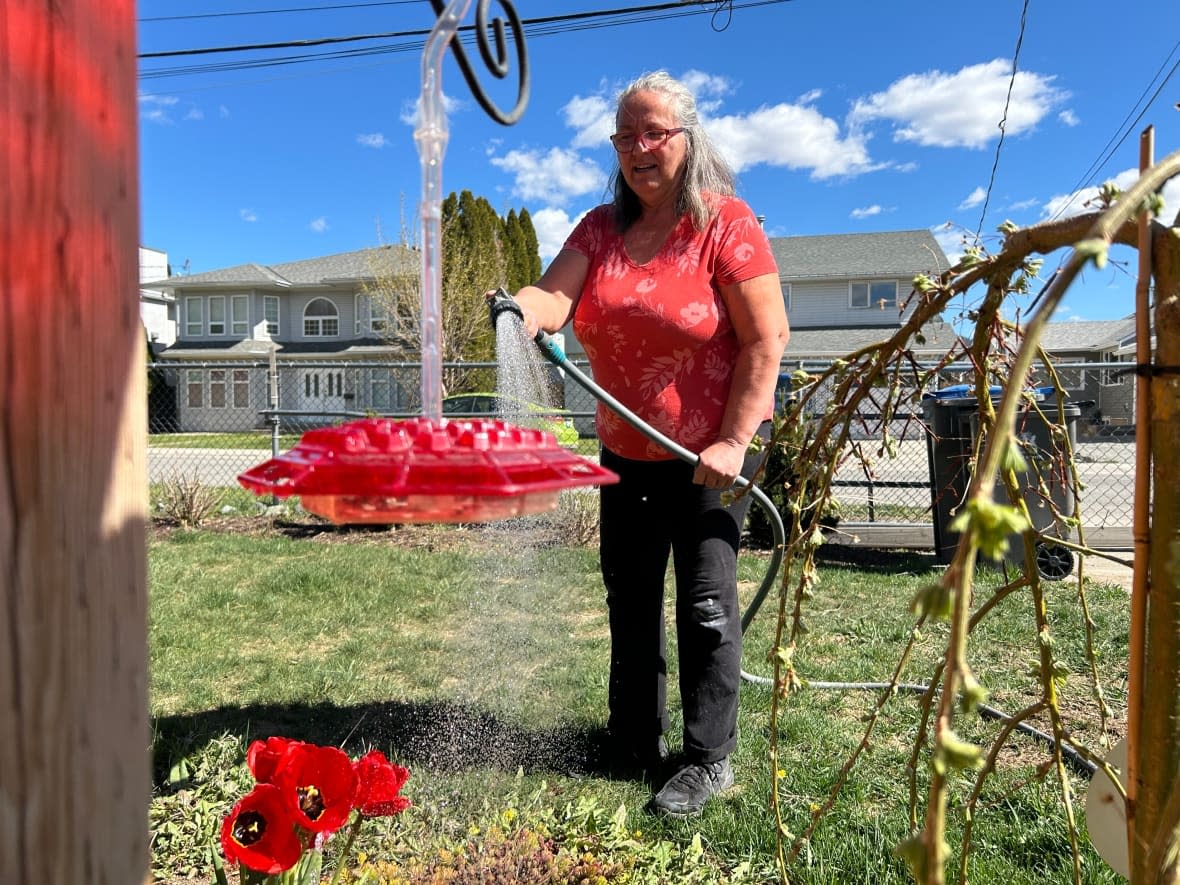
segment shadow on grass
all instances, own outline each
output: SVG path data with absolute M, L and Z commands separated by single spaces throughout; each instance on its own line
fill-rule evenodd
M 850 544 L 829 543 L 818 547 L 815 558 L 817 565 L 829 568 L 843 568 L 891 574 L 901 574 L 922 575 L 934 573 L 941 568 L 932 551 L 920 551 L 904 549 L 877 549 Z
M 456 703 L 435 701 L 419 702 L 390 701 L 345 706 L 330 704 L 260 704 L 241 707 L 225 707 L 189 714 L 159 717 L 153 720 L 153 783 L 163 787 L 174 764 L 201 751 L 210 742 L 228 735 L 240 738 L 245 746 L 250 741 L 276 736 L 341 748 L 355 757 L 375 747 L 400 763 L 444 773 L 498 769 L 514 773 L 517 769 L 575 777 L 607 774 L 605 728 L 570 725 L 547 731 L 530 730 L 507 722 L 490 713 Z

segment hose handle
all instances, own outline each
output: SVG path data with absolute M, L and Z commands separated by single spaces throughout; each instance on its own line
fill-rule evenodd
M 500 315 L 506 312 L 513 313 L 523 323 L 524 319 L 522 308 L 502 285 L 488 298 L 489 319 L 494 330 L 495 329 Z

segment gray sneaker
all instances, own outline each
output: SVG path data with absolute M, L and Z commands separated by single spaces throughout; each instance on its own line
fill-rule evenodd
M 652 810 L 668 816 L 681 818 L 699 815 L 710 797 L 734 786 L 734 775 L 727 757 L 715 762 L 686 765 L 670 778 L 652 800 Z

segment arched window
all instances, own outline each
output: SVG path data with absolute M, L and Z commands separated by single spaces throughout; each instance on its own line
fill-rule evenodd
M 316 298 L 309 302 L 304 311 L 303 320 L 303 331 L 305 337 L 336 337 L 339 333 L 339 321 L 337 308 L 332 302 L 324 298 Z

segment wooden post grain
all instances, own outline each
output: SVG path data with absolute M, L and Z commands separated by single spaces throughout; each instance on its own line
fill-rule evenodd
M 134 3 L 129 0 L 8 0 L 0 5 L 0 883 L 123 885 L 144 882 L 148 869 L 147 807 L 149 796 L 145 534 L 145 341 L 138 313 L 136 93 Z

